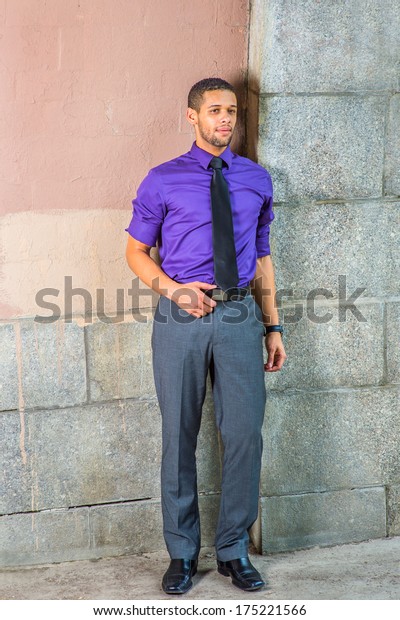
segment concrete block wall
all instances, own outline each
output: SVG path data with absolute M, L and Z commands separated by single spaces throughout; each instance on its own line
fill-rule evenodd
M 400 189 L 400 82 L 400 6 L 387 0 L 377 3 L 371 0 L 339 1 L 252 0 L 250 30 L 248 139 L 250 154 L 269 170 L 274 182 L 276 218 L 272 230 L 272 253 L 275 266 L 288 359 L 284 372 L 266 378 L 269 393 L 264 430 L 264 453 L 261 510 L 262 551 L 271 552 L 400 534 L 399 482 L 400 478 Z M 346 304 L 352 296 L 356 299 L 354 313 Z
M 140 322 L 132 321 L 115 324 L 59 321 L 55 324 L 39 324 L 31 319 L 0 325 L 0 347 L 3 367 L 2 380 L 6 389 L 0 391 L 1 484 L 0 511 L 0 565 L 13 565 L 63 561 L 156 550 L 163 547 L 160 505 L 159 472 L 161 453 L 161 423 L 150 366 L 152 321 Z M 211 400 L 207 397 L 198 448 L 199 486 L 203 544 L 212 545 L 219 502 L 220 476 L 219 448 Z

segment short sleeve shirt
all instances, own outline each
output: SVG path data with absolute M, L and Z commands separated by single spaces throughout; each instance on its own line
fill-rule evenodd
M 138 188 L 137 195 L 133 202 L 133 213 L 130 224 L 125 230 L 135 239 L 149 246 L 158 246 L 162 270 L 170 277 L 180 283 L 198 280 L 214 284 L 213 248 L 212 243 L 212 218 L 210 186 L 213 172 L 209 165 L 213 155 L 193 144 L 189 152 L 151 169 Z M 228 146 L 220 156 L 225 162 L 223 173 L 229 187 L 239 278 L 238 286 L 247 286 L 255 274 L 257 258 L 270 254 L 269 236 L 271 223 L 274 218 L 273 207 L 273 189 L 270 175 L 266 169 L 247 158 L 234 154 Z

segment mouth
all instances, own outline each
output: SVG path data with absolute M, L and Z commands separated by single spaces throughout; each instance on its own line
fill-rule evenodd
M 216 131 L 220 133 L 227 134 L 232 132 L 232 129 L 228 127 L 220 127 L 219 129 L 218 127 Z

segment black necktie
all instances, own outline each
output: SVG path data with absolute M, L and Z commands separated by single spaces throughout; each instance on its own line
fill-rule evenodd
M 223 160 L 218 157 L 213 157 L 209 165 L 213 170 L 213 175 L 211 183 L 212 227 L 213 248 L 214 256 L 214 275 L 216 284 L 225 291 L 233 287 L 237 287 L 239 280 L 236 258 L 236 254 L 231 207 L 228 186 L 222 172 Z

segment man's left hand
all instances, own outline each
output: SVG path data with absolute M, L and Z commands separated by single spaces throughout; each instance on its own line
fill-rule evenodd
M 282 367 L 287 357 L 283 344 L 281 334 L 278 332 L 271 332 L 266 335 L 265 340 L 265 344 L 268 354 L 268 359 L 266 364 L 264 364 L 264 370 L 267 372 L 275 372 L 281 370 Z

